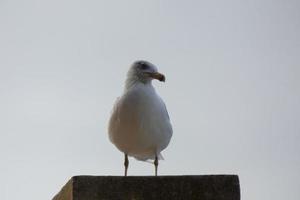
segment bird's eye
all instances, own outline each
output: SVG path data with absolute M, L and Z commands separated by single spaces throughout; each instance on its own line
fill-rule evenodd
M 140 68 L 143 70 L 145 70 L 149 68 L 149 67 L 146 63 L 142 62 L 140 63 L 139 64 Z

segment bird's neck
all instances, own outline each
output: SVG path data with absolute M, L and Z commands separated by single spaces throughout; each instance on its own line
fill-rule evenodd
M 125 82 L 125 91 L 127 91 L 137 86 L 142 85 L 153 87 L 152 85 L 152 81 L 150 80 L 143 80 L 136 76 L 128 76 Z

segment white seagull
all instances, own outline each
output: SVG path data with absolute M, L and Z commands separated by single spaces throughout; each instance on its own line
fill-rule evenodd
M 146 61 L 137 61 L 133 63 L 128 72 L 123 95 L 116 100 L 109 122 L 108 132 L 110 140 L 120 151 L 124 153 L 125 159 L 124 163 L 125 169 L 125 176 L 127 176 L 127 171 L 129 163 L 128 156 L 131 156 L 139 160 L 145 161 L 150 159 L 154 160 L 155 170 L 155 176 L 157 176 L 158 160 L 163 159 L 161 153 L 168 145 L 172 136 L 172 127 L 166 107 L 163 101 L 156 92 L 152 84 L 152 80 L 155 79 L 165 82 L 165 76 L 157 71 L 156 66 Z

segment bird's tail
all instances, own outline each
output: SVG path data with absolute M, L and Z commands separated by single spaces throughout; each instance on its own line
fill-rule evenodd
M 133 156 L 134 158 L 140 161 L 149 162 L 149 163 L 153 163 L 152 160 L 155 160 L 155 156 L 154 155 L 150 156 L 146 155 L 148 156 Z M 158 156 L 158 160 L 164 160 L 164 159 L 161 153 L 159 153 Z

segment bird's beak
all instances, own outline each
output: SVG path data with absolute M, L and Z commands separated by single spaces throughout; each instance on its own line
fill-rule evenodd
M 147 73 L 150 77 L 156 79 L 160 81 L 165 82 L 165 76 L 162 74 L 158 72 L 150 72 L 148 73 Z

